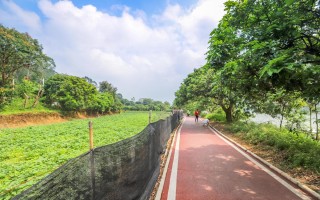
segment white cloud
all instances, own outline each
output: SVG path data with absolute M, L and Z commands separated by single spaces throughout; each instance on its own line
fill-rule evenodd
M 82 77 L 87 76 L 98 82 L 106 80 L 118 88 L 119 92 L 129 99 L 133 97 L 137 99 L 145 97 L 161 100 L 173 101 L 175 92 L 184 78 L 195 68 L 205 64 L 205 53 L 207 49 L 209 34 L 221 18 L 223 14 L 222 1 L 202 0 L 187 10 L 178 5 L 168 5 L 161 15 L 148 17 L 141 11 L 131 11 L 129 7 L 115 8 L 122 9 L 122 16 L 113 16 L 90 5 L 78 8 L 70 1 L 61 1 L 54 3 L 48 0 L 40 0 L 38 4 L 45 18 L 40 22 L 39 17 L 34 14 L 23 10 L 13 3 L 11 11 L 17 20 L 26 16 L 36 19 L 34 25 L 27 20 L 23 23 L 36 30 L 33 36 L 38 39 L 43 46 L 46 53 L 55 60 L 57 66 L 56 70 L 61 73 L 66 73 Z M 38 33 L 39 27 L 42 27 L 42 32 Z
M 7 9 L 8 10 L 0 10 L 0 23 L 6 23 L 4 22 L 10 23 L 15 26 L 23 26 L 26 32 L 27 31 L 31 31 L 36 32 L 40 31 L 41 27 L 40 17 L 35 13 L 33 12 L 26 11 L 21 8 L 18 6 L 12 1 L 2 1 L 2 2 Z

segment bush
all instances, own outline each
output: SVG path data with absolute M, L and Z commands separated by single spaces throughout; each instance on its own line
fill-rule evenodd
M 256 124 L 252 122 L 246 123 L 245 123 L 238 121 L 239 122 L 235 122 L 231 124 L 231 125 L 227 127 L 227 131 L 228 130 L 235 133 L 242 132 L 244 134 L 248 133 L 249 131 L 249 130 L 253 129 L 256 125 Z
M 11 102 L 13 98 L 14 94 L 14 90 L 13 90 L 10 88 L 6 88 L 0 87 L 0 110 L 4 108 L 3 107 Z
M 74 112 L 83 111 L 88 108 L 89 104 L 90 106 L 95 99 L 95 98 L 98 93 L 97 89 L 91 84 L 87 82 L 84 78 L 80 78 L 75 76 L 71 76 L 60 74 L 56 74 L 49 79 L 46 83 L 44 89 L 45 93 L 44 95 L 45 99 L 44 101 L 50 106 L 57 103 L 61 108 L 62 110 L 67 111 L 72 111 Z
M 281 152 L 284 156 L 285 160 L 284 161 L 288 166 L 293 167 L 303 167 L 307 169 L 313 170 L 320 173 L 320 143 L 309 138 L 304 134 L 295 134 L 285 129 L 281 130 L 275 126 L 271 124 L 261 124 L 249 123 L 237 122 L 230 125 L 227 129 L 232 132 L 237 133 L 242 138 L 252 144 L 258 145 L 265 145 L 273 148 L 280 153 Z
M 216 109 L 213 113 L 211 113 L 208 114 L 204 117 L 212 121 L 225 122 L 226 120 L 225 114 L 224 113 L 222 109 L 220 108 Z
M 16 87 L 16 93 L 19 97 L 24 98 L 25 98 L 25 95 L 29 95 L 28 96 L 32 95 L 36 95 L 36 93 L 37 93 L 39 89 L 39 85 L 36 83 L 29 80 L 23 80 L 22 83 L 18 84 Z

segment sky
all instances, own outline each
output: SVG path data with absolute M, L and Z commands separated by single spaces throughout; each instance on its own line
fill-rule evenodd
M 211 31 L 216 28 L 224 13 L 224 0 L 87 0 L 0 0 L 0 23 L 9 28 L 14 28 L 20 32 L 26 32 L 39 41 L 43 48 L 44 53 L 53 58 L 56 64 L 55 72 L 81 77 L 87 76 L 97 82 L 107 81 L 117 88 L 117 92 L 122 94 L 124 98 L 129 99 L 151 98 L 155 100 L 173 102 L 175 97 L 174 93 L 178 90 L 181 83 L 194 69 L 202 66 L 206 63 L 205 56 Z

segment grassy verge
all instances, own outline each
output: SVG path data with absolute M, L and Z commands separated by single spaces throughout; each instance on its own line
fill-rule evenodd
M 77 120 L 56 124 L 37 126 L 33 126 L 22 128 L 9 128 L 0 130 L 0 146 L 1 150 L 0 159 L 0 199 L 8 199 L 31 186 L 45 176 L 49 174 L 68 160 L 88 151 L 89 147 L 88 140 L 88 123 L 89 119 Z M 94 141 L 95 147 L 101 146 L 119 141 L 137 134 L 145 128 L 149 120 L 149 116 L 148 112 L 126 112 L 121 114 L 105 116 L 97 118 L 90 119 L 93 123 Z M 166 117 L 171 113 L 156 112 L 152 112 L 152 121 L 156 121 Z
M 278 153 L 283 155 L 283 160 L 284 164 L 291 168 L 300 167 L 310 170 L 314 171 L 320 174 L 320 143 L 309 138 L 305 134 L 301 133 L 292 133 L 285 129 L 280 130 L 280 129 L 271 124 L 264 124 L 246 123 L 238 122 L 234 123 L 227 127 L 227 130 L 237 134 L 237 136 L 251 144 L 254 145 L 268 146 Z
M 9 104 L 5 106 L 4 107 L 4 108 L 0 110 L 0 114 L 3 115 L 24 114 L 22 113 L 46 113 L 59 112 L 56 110 L 50 109 L 42 105 L 42 104 L 40 101 L 33 109 L 32 106 L 33 101 L 28 101 L 30 102 L 26 105 L 26 109 L 24 106 L 24 100 L 21 98 L 16 98 Z
M 231 124 L 212 122 L 213 126 L 235 141 L 264 159 L 288 174 L 292 177 L 298 180 L 320 194 L 320 173 L 319 171 L 320 143 L 306 137 L 306 135 L 302 133 L 297 135 L 286 130 L 281 130 L 277 127 L 271 124 L 265 124 L 245 123 L 239 122 Z

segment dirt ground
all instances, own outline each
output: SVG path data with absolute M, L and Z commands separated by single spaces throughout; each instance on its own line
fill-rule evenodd
M 58 123 L 64 122 L 68 121 L 72 119 L 83 119 L 97 117 L 100 115 L 88 115 L 81 113 L 77 113 L 71 116 L 63 116 L 58 113 L 22 113 L 24 114 L 3 115 L 0 114 L 0 129 L 3 128 L 14 128 L 30 126 L 35 125 L 40 125 Z M 113 113 L 108 113 L 111 114 Z
M 0 128 L 13 128 L 29 126 L 35 125 L 46 124 L 58 123 L 61 122 L 68 121 L 68 119 L 61 116 L 57 113 L 23 113 L 25 114 L 5 115 L 0 115 Z

